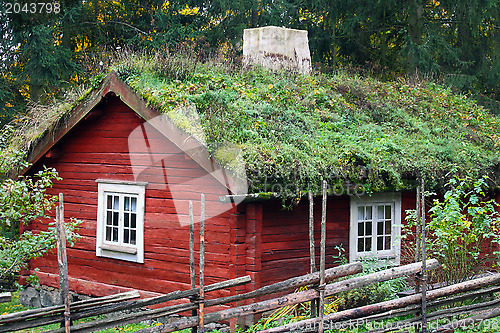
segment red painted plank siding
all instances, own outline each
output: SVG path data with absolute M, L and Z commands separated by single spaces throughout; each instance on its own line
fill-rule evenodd
M 289 277 L 310 273 L 308 224 L 309 212 L 309 200 L 302 200 L 291 210 L 281 210 L 281 202 L 277 201 L 265 202 L 263 206 L 262 249 L 262 262 L 261 285 L 267 285 Z M 328 268 L 334 265 L 332 256 L 337 254 L 334 248 L 341 245 L 348 251 L 349 233 L 349 197 L 329 197 L 327 203 L 327 225 L 326 264 Z M 319 267 L 319 251 L 321 208 L 321 198 L 315 198 L 314 211 L 317 267 Z
M 124 287 L 162 293 L 189 288 L 189 227 L 185 224 L 188 220 L 188 202 L 193 199 L 195 215 L 200 216 L 199 200 L 201 190 L 206 194 L 207 216 L 214 216 L 206 221 L 206 283 L 212 283 L 245 274 L 234 269 L 230 253 L 230 220 L 237 210 L 228 205 L 224 206 L 228 211 L 219 215 L 222 205 L 218 201 L 219 196 L 227 194 L 227 190 L 213 177 L 205 177 L 196 188 L 190 187 L 186 183 L 198 177 L 206 176 L 207 172 L 171 142 L 160 135 L 155 135 L 149 142 L 162 148 L 166 155 L 162 163 L 148 166 L 150 156 L 145 153 L 144 158 L 134 160 L 148 167 L 135 180 L 129 156 L 129 133 L 145 122 L 117 98 L 110 98 L 101 107 L 104 113 L 101 117 L 87 122 L 83 121 L 73 129 L 53 148 L 59 150 L 58 159 L 43 158 L 32 168 L 33 172 L 45 165 L 56 168 L 63 180 L 56 182 L 50 193 L 55 194 L 63 192 L 65 201 L 65 214 L 67 218 L 74 217 L 83 221 L 79 233 L 84 237 L 68 250 L 69 275 L 77 281 L 94 281 L 96 286 L 115 284 Z M 136 181 L 147 181 L 145 207 L 145 263 L 140 264 L 95 256 L 97 204 L 98 187 L 95 179 L 104 179 Z M 57 274 L 57 263 L 55 254 L 31 261 L 31 268 L 38 267 L 46 274 L 40 274 L 41 282 L 56 286 L 51 274 Z M 47 221 L 36 221 L 30 225 L 33 230 L 47 229 Z M 174 198 L 179 199 L 174 205 L 170 189 L 173 183 L 178 190 Z M 228 296 L 228 291 L 209 293 L 213 296 Z M 103 291 L 96 287 L 94 294 L 102 295 Z M 195 232 L 199 235 L 199 225 L 195 225 Z M 195 248 L 200 248 L 197 240 Z M 196 252 L 196 261 L 200 255 Z M 86 290 L 93 291 L 87 285 Z
M 261 284 L 267 285 L 286 278 L 309 273 L 310 269 L 308 225 L 309 211 L 309 201 L 303 199 L 291 210 L 281 210 L 281 203 L 277 201 L 264 202 L 263 211 L 262 242 L 262 261 Z M 345 250 L 345 255 L 349 255 L 350 200 L 348 196 L 330 196 L 327 202 L 327 219 L 326 268 L 333 267 L 335 263 L 334 256 L 338 256 L 335 246 L 342 246 Z M 316 196 L 314 203 L 316 266 L 319 269 L 319 250 L 321 211 L 321 198 Z M 402 192 L 401 217 L 403 224 L 406 216 L 405 210 L 415 208 L 415 192 Z

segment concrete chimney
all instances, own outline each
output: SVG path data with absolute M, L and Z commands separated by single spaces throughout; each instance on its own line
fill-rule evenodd
M 272 26 L 257 28 L 245 29 L 243 37 L 243 62 L 245 66 L 253 64 L 259 64 L 267 68 L 275 70 L 280 69 L 294 70 L 306 74 L 311 72 L 311 60 L 308 42 L 308 32 L 304 30 L 298 30 Z

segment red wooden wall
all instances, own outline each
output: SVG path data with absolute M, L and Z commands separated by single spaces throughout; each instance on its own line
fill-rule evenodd
M 262 270 L 260 278 L 260 285 L 267 285 L 277 281 L 310 272 L 310 260 L 308 228 L 309 208 L 309 201 L 304 199 L 292 210 L 282 210 L 280 201 L 269 201 L 263 203 L 262 237 L 260 241 L 262 250 L 261 255 L 261 264 Z M 336 247 L 341 247 L 345 250 L 344 254 L 348 260 L 349 247 L 350 201 L 349 196 L 330 196 L 327 201 L 326 268 L 335 266 L 339 253 Z M 321 198 L 317 197 L 314 202 L 316 269 L 319 269 L 319 250 L 321 211 Z M 415 195 L 411 192 L 402 192 L 401 217 L 403 224 L 406 216 L 405 210 L 415 208 Z
M 288 278 L 310 272 L 309 227 L 309 200 L 301 200 L 299 204 L 291 210 L 281 210 L 281 202 L 271 201 L 263 204 L 262 241 L 262 269 L 261 284 L 266 285 L 281 279 Z M 326 223 L 327 227 L 326 258 L 326 266 L 331 268 L 334 264 L 333 255 L 339 255 L 334 246 L 343 246 L 348 252 L 349 234 L 349 200 L 347 196 L 340 197 L 329 197 L 327 201 L 327 216 Z M 314 222 L 316 258 L 316 266 L 319 270 L 319 252 L 321 209 L 321 197 L 316 197 L 314 203 Z
M 78 232 L 82 237 L 73 248 L 68 248 L 68 260 L 71 288 L 77 292 L 94 295 L 103 295 L 130 288 L 160 293 L 164 293 L 180 289 L 189 289 L 189 227 L 179 223 L 188 221 L 188 201 L 193 199 L 195 215 L 200 215 L 200 190 L 206 194 L 207 216 L 213 210 L 220 211 L 219 196 L 227 194 L 227 190 L 213 178 L 207 178 L 195 192 L 192 187 L 186 187 L 186 191 L 181 193 L 181 199 L 174 204 L 168 186 L 183 184 L 194 178 L 208 174 L 182 151 L 159 133 L 148 138 L 150 145 L 161 145 L 167 156 L 162 162 L 148 167 L 134 180 L 129 154 L 129 134 L 145 121 L 116 97 L 108 97 L 99 107 L 104 112 L 99 118 L 81 122 L 52 148 L 57 158 L 43 158 L 32 168 L 33 172 L 44 165 L 56 168 L 63 180 L 55 182 L 51 194 L 64 193 L 66 218 L 74 217 L 83 221 Z M 147 181 L 145 205 L 145 262 L 142 264 L 95 256 L 98 187 L 95 179 Z M 231 252 L 231 240 L 230 223 L 238 213 L 227 204 L 227 212 L 206 221 L 206 262 L 205 283 L 209 284 L 237 276 Z M 37 267 L 41 270 L 39 274 L 41 283 L 58 287 L 56 255 L 52 254 L 32 261 L 31 268 Z M 33 230 L 47 229 L 47 220 L 30 224 Z M 209 293 L 214 296 L 228 296 L 228 291 Z M 195 224 L 196 240 L 199 234 L 199 224 Z M 117 289 L 111 285 L 123 286 Z M 197 241 L 196 250 L 200 247 Z

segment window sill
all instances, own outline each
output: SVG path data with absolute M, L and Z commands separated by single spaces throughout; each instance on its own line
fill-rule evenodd
M 133 247 L 129 247 L 120 245 L 104 244 L 103 244 L 99 247 L 103 250 L 117 252 L 132 254 L 137 254 L 137 248 Z
M 368 254 L 362 255 L 358 254 L 354 259 L 353 257 L 353 261 L 362 261 L 366 260 L 367 262 L 371 262 L 373 268 L 385 268 L 389 266 L 399 265 L 399 259 L 397 256 L 393 255 L 383 255 L 375 256 L 372 254 Z

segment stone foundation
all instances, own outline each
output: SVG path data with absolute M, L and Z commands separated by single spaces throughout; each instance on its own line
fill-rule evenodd
M 24 306 L 32 308 L 48 307 L 62 304 L 59 289 L 47 286 L 40 286 L 39 288 L 35 288 L 30 286 L 21 290 L 19 296 L 19 302 Z M 88 296 L 80 295 L 70 292 L 70 302 L 72 302 L 88 298 Z

